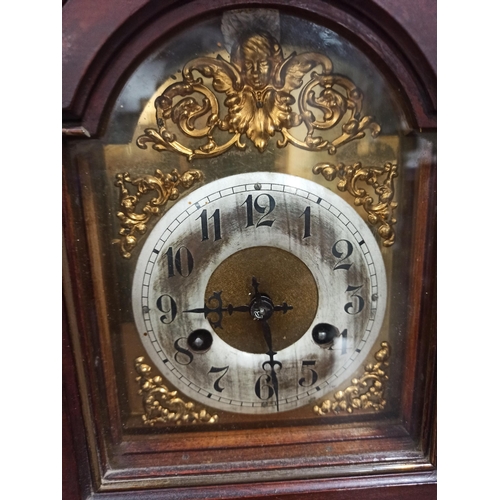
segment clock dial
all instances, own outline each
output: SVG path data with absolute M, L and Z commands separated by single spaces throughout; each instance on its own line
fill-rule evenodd
M 272 173 L 252 173 L 232 176 L 206 185 L 182 199 L 161 218 L 147 239 L 139 257 L 134 278 L 132 298 L 135 321 L 144 346 L 162 374 L 184 393 L 208 406 L 239 413 L 266 413 L 290 410 L 307 404 L 330 392 L 351 376 L 362 363 L 376 339 L 382 323 L 386 301 L 386 281 L 383 261 L 375 238 L 357 213 L 337 195 L 315 183 L 284 174 Z

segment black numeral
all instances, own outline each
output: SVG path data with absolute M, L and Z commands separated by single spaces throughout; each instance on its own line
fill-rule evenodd
M 177 250 L 174 258 L 173 247 L 169 247 L 165 255 L 167 256 L 167 271 L 169 279 L 175 275 L 175 269 L 180 276 L 186 277 L 190 275 L 193 269 L 194 261 L 193 257 L 191 253 L 187 247 L 183 246 Z
M 267 400 L 274 396 L 274 390 L 271 383 L 272 381 L 271 376 L 266 374 L 262 374 L 257 380 L 255 386 L 255 392 L 258 398 L 262 400 Z M 264 396 L 262 391 L 264 388 Z
M 354 300 L 345 304 L 344 309 L 348 314 L 353 315 L 360 313 L 363 310 L 365 303 L 364 299 L 360 295 L 352 294 L 351 297 Z M 358 286 L 348 286 L 345 292 L 355 292 L 359 290 L 363 285 Z
M 223 372 L 215 381 L 213 385 L 214 389 L 218 392 L 222 392 L 224 389 L 224 387 L 221 387 L 219 382 L 226 374 L 229 368 L 229 366 L 224 367 L 220 368 L 215 367 L 211 367 L 211 368 L 208 373 L 218 373 Z
M 341 263 L 350 257 L 353 251 L 353 245 L 347 240 L 339 240 L 333 245 L 332 250 L 332 254 L 337 258 L 341 259 L 339 263 L 334 267 L 334 270 L 342 269 L 347 270 L 351 267 L 352 263 Z
M 208 220 L 214 218 L 214 241 L 220 240 L 221 238 L 220 212 L 220 210 L 216 209 L 211 217 L 208 218 L 207 209 L 204 209 L 201 214 L 196 220 L 201 219 L 202 237 L 202 241 L 209 240 Z
M 166 313 L 160 317 L 160 321 L 165 324 L 169 324 L 173 322 L 176 316 L 177 312 L 177 306 L 175 301 L 169 294 L 165 294 L 160 296 L 157 300 L 156 305 L 161 312 Z
M 302 214 L 300 217 L 304 216 L 304 234 L 303 239 L 304 239 L 311 236 L 310 227 L 310 217 L 311 209 L 309 205 Z
M 177 363 L 183 365 L 189 365 L 193 360 L 193 354 L 188 350 L 180 346 L 180 341 L 188 338 L 184 337 L 176 340 L 174 344 L 174 349 L 175 347 L 176 351 L 174 358 Z
M 316 371 L 309 367 L 315 366 L 316 362 L 317 361 L 313 360 L 309 361 L 302 361 L 302 372 L 306 375 L 299 380 L 299 385 L 303 387 L 307 387 L 311 386 L 316 383 L 318 379 L 318 375 Z
M 260 194 L 253 202 L 253 195 L 249 195 L 243 204 L 244 205 L 246 204 L 247 223 L 246 227 L 254 226 L 253 210 L 255 209 L 259 214 L 263 214 L 258 221 L 256 227 L 265 226 L 271 227 L 275 220 L 262 220 L 267 216 L 273 211 L 276 205 L 274 198 L 268 194 Z M 259 199 L 263 198 L 260 204 Z M 263 201 L 267 198 L 267 202 Z
M 334 326 L 335 332 L 335 338 L 342 337 L 341 354 L 346 354 L 347 352 L 347 329 L 344 329 L 340 334 L 340 331 L 335 327 Z M 334 341 L 328 350 L 333 350 L 334 346 L 336 345 Z

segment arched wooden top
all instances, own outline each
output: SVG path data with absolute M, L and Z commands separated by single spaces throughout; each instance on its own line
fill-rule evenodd
M 411 127 L 425 129 L 436 128 L 436 0 L 420 0 L 413 2 L 402 2 L 398 0 L 333 1 L 317 0 L 297 1 L 291 6 L 287 0 L 219 0 L 208 3 L 202 0 L 152 2 L 148 0 L 69 0 L 63 7 L 63 56 L 62 61 L 63 83 L 62 107 L 64 124 L 84 127 L 93 136 L 100 135 L 111 103 L 132 70 L 162 38 L 203 16 L 227 8 L 259 7 L 282 8 L 296 14 L 308 17 L 337 31 L 355 44 L 370 57 L 384 73 L 395 90 L 400 94 L 402 106 Z M 421 12 L 427 12 L 424 23 Z

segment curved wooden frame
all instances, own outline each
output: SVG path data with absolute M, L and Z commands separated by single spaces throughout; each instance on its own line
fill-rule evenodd
M 318 0 L 292 5 L 286 0 L 261 1 L 230 0 L 207 3 L 202 0 L 194 0 L 183 2 L 148 2 L 144 0 L 134 0 L 136 10 L 127 18 L 114 18 L 117 11 L 108 3 L 99 9 L 99 14 L 105 16 L 92 33 L 82 33 L 82 38 L 74 41 L 68 46 L 73 30 L 78 33 L 81 17 L 90 6 L 83 7 L 85 2 L 68 2 L 68 14 L 63 19 L 65 46 L 62 53 L 68 53 L 63 58 L 63 118 L 68 122 L 77 122 L 92 135 L 98 135 L 104 125 L 106 109 L 135 65 L 168 33 L 180 29 L 197 18 L 225 8 L 252 7 L 286 8 L 289 12 L 311 18 L 320 23 L 326 23 L 360 47 L 380 68 L 397 88 L 401 88 L 401 98 L 410 126 L 417 129 L 434 128 L 436 124 L 436 84 L 434 72 L 428 60 L 407 32 L 373 0 L 352 5 L 352 2 L 330 2 Z M 82 42 L 85 35 L 85 59 L 81 50 L 73 47 Z
M 64 498 L 166 498 L 264 498 L 324 498 L 328 491 L 338 499 L 365 498 L 424 499 L 436 496 L 435 437 L 435 202 L 434 195 L 436 178 L 432 150 L 419 159 L 416 202 L 424 207 L 415 223 L 414 267 L 411 291 L 414 310 L 408 325 L 412 332 L 406 373 L 402 420 L 366 425 L 355 430 L 320 427 L 313 437 L 304 427 L 262 430 L 251 438 L 244 432 L 202 438 L 202 434 L 164 440 L 124 440 L 120 430 L 112 428 L 113 456 L 107 457 L 103 434 L 119 411 L 112 407 L 103 412 L 93 388 L 103 383 L 97 374 L 93 362 L 104 345 L 94 343 L 85 334 L 90 316 L 82 305 L 93 301 L 93 291 L 85 276 L 91 266 L 87 240 L 75 243 L 75 224 L 84 219 L 77 184 L 64 173 L 64 234 L 66 243 L 65 262 L 64 367 L 64 434 L 63 447 L 67 485 Z M 63 121 L 67 143 L 74 137 L 99 137 L 104 129 L 111 105 L 119 90 L 137 63 L 170 32 L 174 32 L 203 15 L 230 7 L 281 7 L 331 27 L 347 37 L 376 62 L 395 88 L 400 88 L 401 104 L 411 128 L 435 130 L 436 125 L 435 102 L 435 74 L 430 63 L 405 29 L 383 8 L 381 0 L 358 2 L 312 0 L 291 5 L 285 0 L 264 1 L 218 0 L 207 4 L 204 0 L 152 2 L 145 0 L 130 0 L 126 12 L 121 1 L 70 0 L 63 9 L 63 26 L 66 37 L 63 56 Z M 84 15 L 91 17 L 92 33 L 85 33 L 79 22 Z M 197 457 L 197 463 L 183 459 L 186 454 Z M 294 471 L 301 469 L 302 479 L 294 480 Z M 210 457 L 202 445 L 211 446 Z M 113 387 L 105 386 L 104 392 L 113 392 Z M 86 46 L 78 46 L 86 36 Z

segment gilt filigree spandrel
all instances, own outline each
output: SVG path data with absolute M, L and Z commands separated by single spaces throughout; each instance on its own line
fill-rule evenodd
M 150 143 L 156 151 L 173 151 L 190 159 L 216 157 L 234 146 L 240 149 L 246 148 L 244 137 L 250 140 L 259 151 L 263 153 L 274 134 L 282 134 L 277 147 L 284 147 L 290 144 L 308 151 L 328 151 L 331 155 L 342 145 L 365 136 L 368 130 L 374 138 L 380 133 L 380 127 L 371 116 L 362 116 L 363 93 L 350 79 L 334 72 L 332 61 L 326 56 L 317 52 L 293 53 L 285 58 L 280 44 L 269 32 L 261 30 L 244 35 L 233 45 L 229 62 L 222 57 L 200 57 L 187 63 L 182 70 L 183 81 L 170 84 L 155 101 L 157 129 L 149 128 L 136 141 L 137 146 L 145 150 Z M 204 139 L 204 143 L 194 149 L 184 145 L 174 132 L 173 125 L 189 139 Z M 332 140 L 316 135 L 319 131 L 334 131 L 342 123 L 340 132 Z M 229 139 L 218 142 L 214 135 L 218 131 L 229 133 Z M 294 133 L 300 125 L 305 125 L 306 135 L 299 139 Z M 223 94 L 223 111 L 216 94 Z M 212 90 L 204 83 L 210 79 Z
M 377 411 L 381 410 L 387 405 L 384 396 L 385 385 L 388 379 L 387 371 L 388 371 L 390 352 L 390 347 L 387 341 L 381 342 L 381 349 L 376 352 L 374 356 L 376 361 L 374 364 L 370 363 L 365 366 L 365 371 L 361 377 L 352 379 L 350 386 L 343 390 L 338 391 L 333 395 L 333 399 L 329 399 L 322 402 L 321 406 L 314 406 L 313 411 L 318 415 L 323 416 L 332 412 L 336 414 L 340 412 L 344 412 L 351 413 L 355 410 L 364 410 L 371 409 Z
M 158 216 L 160 208 L 165 205 L 168 201 L 175 200 L 179 197 L 180 189 L 188 189 L 196 182 L 201 181 L 202 173 L 198 170 L 189 170 L 180 175 L 176 169 L 166 175 L 158 169 L 153 175 L 148 175 L 132 178 L 128 172 L 117 174 L 115 184 L 120 190 L 120 204 L 121 210 L 116 214 L 121 223 L 120 238 L 112 241 L 120 245 L 120 251 L 123 257 L 127 259 L 131 257 L 131 252 L 137 244 L 139 237 L 146 232 L 148 223 L 152 216 Z M 129 190 L 128 184 L 135 187 L 134 195 Z M 150 199 L 145 202 L 143 196 L 151 195 Z M 137 209 L 139 205 L 143 205 L 141 209 Z
M 388 162 L 381 167 L 364 167 L 358 162 L 350 166 L 340 163 L 336 165 L 328 163 L 319 163 L 313 167 L 313 173 L 317 175 L 321 174 L 326 180 L 331 181 L 338 179 L 337 188 L 343 192 L 348 191 L 354 198 L 354 205 L 363 207 L 368 216 L 368 221 L 373 225 L 378 227 L 377 231 L 382 240 L 384 246 L 388 247 L 394 244 L 395 238 L 394 226 L 396 222 L 394 212 L 398 204 L 393 200 L 395 192 L 394 180 L 398 175 L 398 168 L 396 164 Z M 373 195 L 360 186 L 362 182 L 371 187 L 373 191 Z M 379 197 L 376 201 L 373 196 Z
M 159 376 L 152 377 L 150 374 L 152 368 L 144 362 L 144 357 L 138 357 L 135 361 L 135 367 L 136 371 L 139 375 L 136 379 L 140 387 L 138 394 L 142 397 L 143 407 L 145 412 L 142 416 L 143 424 L 151 426 L 160 423 L 166 424 L 173 423 L 177 425 L 188 424 L 206 423 L 211 424 L 217 422 L 219 416 L 210 414 L 204 409 L 198 410 L 193 402 L 186 402 L 177 396 L 177 391 L 169 391 L 167 387 L 162 383 L 162 378 Z

